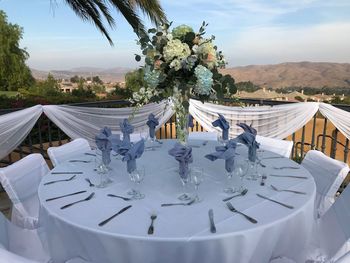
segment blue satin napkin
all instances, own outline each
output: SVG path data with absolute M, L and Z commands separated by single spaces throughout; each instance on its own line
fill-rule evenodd
M 213 122 L 212 121 L 212 125 L 215 127 L 218 127 L 222 129 L 222 139 L 224 140 L 228 140 L 228 137 L 230 125 L 229 124 L 223 115 L 219 114 L 219 118 Z
M 130 141 L 130 134 L 132 134 L 134 130 L 134 127 L 129 123 L 128 119 L 124 119 L 120 124 L 121 131 L 123 135 L 123 141 L 131 142 Z
M 257 130 L 250 125 L 248 125 L 245 123 L 240 123 L 236 125 L 240 127 L 246 132 L 252 133 L 255 137 L 257 134 Z
M 189 169 L 188 165 L 193 162 L 192 152 L 192 148 L 188 146 L 185 146 L 179 143 L 176 143 L 173 148 L 168 151 L 169 155 L 174 156 L 175 158 L 179 163 L 179 173 L 181 178 L 185 180 L 188 178 L 189 174 Z
M 132 173 L 136 168 L 136 159 L 140 158 L 142 155 L 143 154 L 145 145 L 144 146 L 144 141 L 143 139 L 132 145 L 126 153 L 122 160 L 127 162 L 127 169 L 128 173 Z
M 241 134 L 235 139 L 238 142 L 245 144 L 248 148 L 248 158 L 251 162 L 255 162 L 256 160 L 256 152 L 259 147 L 259 143 L 257 143 L 255 139 L 255 135 L 249 132 L 245 132 Z
M 122 156 L 126 156 L 125 155 L 129 150 L 132 146 L 133 144 L 131 142 L 127 141 L 115 140 L 116 141 L 112 143 L 112 149 L 117 153 Z
M 188 116 L 188 127 L 193 128 L 194 126 L 193 120 L 194 120 L 192 115 L 190 113 Z
M 147 123 L 145 124 L 147 124 L 149 128 L 149 133 L 151 139 L 152 137 L 152 140 L 155 136 L 155 129 L 157 125 L 158 127 L 159 123 L 159 122 L 157 118 L 156 119 L 153 113 L 152 113 L 150 114 L 149 114 Z
M 101 151 L 102 155 L 102 160 L 103 164 L 108 165 L 111 161 L 110 155 L 112 148 L 112 143 L 110 139 L 111 139 L 112 134 L 111 130 L 107 127 L 105 127 L 99 131 L 101 132 L 95 136 L 95 141 L 97 148 Z
M 232 139 L 228 141 L 228 143 L 224 146 L 218 146 L 215 148 L 216 152 L 209 154 L 205 156 L 208 160 L 214 161 L 218 159 L 224 159 L 225 161 L 225 168 L 227 172 L 232 173 L 234 169 L 234 160 L 237 143 L 234 139 Z

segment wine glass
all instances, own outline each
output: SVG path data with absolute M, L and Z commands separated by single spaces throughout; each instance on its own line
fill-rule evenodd
M 195 188 L 195 200 L 197 201 L 201 201 L 201 200 L 198 195 L 198 191 L 199 185 L 203 182 L 204 178 L 204 176 L 203 169 L 198 167 L 194 167 L 191 171 L 191 182 L 194 184 Z
M 247 160 L 243 161 L 239 161 L 236 165 L 234 171 L 235 175 L 239 177 L 240 177 L 240 185 L 238 191 L 241 192 L 244 190 L 243 183 L 243 179 L 246 174 L 248 169 L 248 165 Z
M 135 187 L 128 192 L 129 195 L 133 195 L 131 196 L 135 199 L 142 199 L 146 196 L 139 191 L 140 185 L 144 179 L 145 175 L 145 168 L 143 167 L 139 169 L 136 169 L 130 173 L 129 174 L 130 179 L 134 184 L 135 182 Z

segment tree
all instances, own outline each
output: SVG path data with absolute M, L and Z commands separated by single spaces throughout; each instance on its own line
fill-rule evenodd
M 23 32 L 22 28 L 15 24 L 8 23 L 6 14 L 0 9 L 0 90 L 11 91 L 15 91 L 21 88 L 27 88 L 34 83 L 34 79 L 31 74 L 29 67 L 24 62 L 30 57 L 26 50 L 19 47 L 19 42 L 22 38 Z
M 100 76 L 95 76 L 92 78 L 92 82 L 93 82 L 97 84 L 103 84 L 103 81 L 98 77 Z
M 21 89 L 20 91 L 22 95 L 28 96 L 32 95 L 37 96 L 47 97 L 60 96 L 61 94 L 57 80 L 50 74 L 48 74 L 48 78 L 44 81 L 38 82 L 34 85 L 31 87 L 27 89 Z
M 132 27 L 138 36 L 144 35 L 145 28 L 136 11 L 140 10 L 149 17 L 151 21 L 157 25 L 166 21 L 166 16 L 158 0 L 65 0 L 66 4 L 84 21 L 92 22 L 108 40 L 112 46 L 113 42 L 104 24 L 105 20 L 111 28 L 115 28 L 115 21 L 111 14 L 110 5 L 122 14 L 127 21 Z M 57 0 L 50 0 L 55 1 Z
M 139 69 L 126 73 L 125 78 L 125 85 L 126 89 L 128 89 L 134 92 L 138 91 L 141 87 L 145 87 L 144 74 L 144 72 L 142 68 L 140 69 Z

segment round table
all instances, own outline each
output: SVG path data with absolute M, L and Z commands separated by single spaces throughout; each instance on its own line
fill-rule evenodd
M 181 182 L 177 172 L 178 162 L 168 152 L 175 144 L 175 140 L 164 140 L 160 147 L 153 151 L 145 151 L 141 158 L 137 160 L 137 167 L 144 166 L 146 175 L 140 189 L 146 196 L 143 200 L 125 201 L 118 198 L 108 197 L 107 193 L 125 196 L 133 186 L 126 172 L 126 164 L 112 156 L 110 176 L 114 182 L 105 188 L 90 187 L 84 178 L 88 178 L 94 183 L 98 183 L 100 177 L 94 170 L 95 164 L 93 156 L 82 154 L 73 158 L 92 162 L 85 163 L 68 161 L 55 167 L 51 172 L 83 172 L 70 181 L 44 185 L 47 181 L 70 178 L 71 174 L 50 174 L 44 177 L 39 187 L 38 193 L 41 206 L 39 219 L 39 223 L 45 228 L 48 248 L 55 262 L 63 262 L 70 258 L 79 256 L 88 261 L 98 263 L 157 263 L 217 262 L 221 263 L 244 262 L 268 262 L 272 257 L 283 255 L 300 262 L 303 258 L 303 249 L 308 241 L 313 223 L 314 203 L 316 188 L 312 176 L 301 166 L 291 160 L 267 151 L 262 151 L 262 163 L 266 166 L 265 171 L 268 177 L 264 186 L 260 186 L 260 181 L 243 180 L 248 192 L 245 196 L 232 199 L 231 203 L 237 209 L 256 219 L 259 223 L 253 224 L 240 215 L 230 211 L 222 199 L 229 196 L 222 191 L 227 180 L 223 160 L 211 161 L 203 156 L 215 151 L 216 142 L 209 142 L 204 146 L 201 141 L 192 141 L 194 162 L 191 166 L 203 167 L 205 179 L 199 187 L 199 196 L 204 200 L 189 206 L 160 207 L 162 203 L 175 203 L 182 190 Z M 87 197 L 92 191 L 96 194 L 91 200 L 74 205 L 66 209 L 59 209 L 64 205 Z M 133 206 L 103 226 L 97 224 L 129 205 Z M 213 209 L 217 233 L 211 234 L 208 213 L 208 209 Z M 293 210 L 272 202 L 258 197 L 257 193 L 293 206 Z M 247 147 L 238 145 L 236 159 L 247 159 Z M 154 226 L 154 235 L 148 235 L 147 231 L 151 221 L 150 216 L 154 213 L 158 214 Z M 284 192 L 275 192 L 270 185 L 283 189 L 289 189 L 306 192 L 306 195 Z M 87 192 L 51 201 L 46 199 L 83 190 Z M 272 174 L 281 175 L 304 176 L 308 179 L 281 177 L 273 177 Z M 276 169 L 285 166 L 299 167 L 299 169 Z M 235 185 L 239 183 L 239 178 L 234 178 Z

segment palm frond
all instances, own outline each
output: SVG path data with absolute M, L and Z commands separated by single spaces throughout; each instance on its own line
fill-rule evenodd
M 152 22 L 157 25 L 167 22 L 167 19 L 163 9 L 160 4 L 158 0 L 128 0 L 131 5 L 138 8 L 146 15 L 147 15 Z

